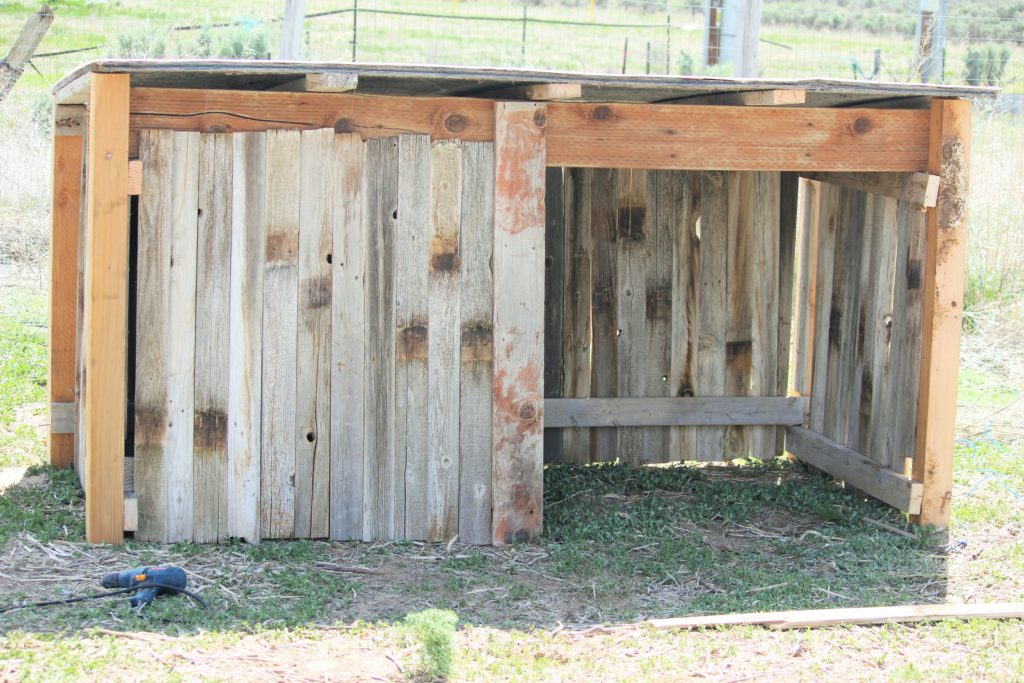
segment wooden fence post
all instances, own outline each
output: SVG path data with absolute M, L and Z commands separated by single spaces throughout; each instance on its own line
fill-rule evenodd
M 36 48 L 42 40 L 54 18 L 53 12 L 48 5 L 44 5 L 37 13 L 29 18 L 8 54 L 0 63 L 0 101 L 2 101 L 13 87 L 24 71 L 25 66 L 29 61 Z
M 120 543 L 123 539 L 124 517 L 123 467 L 126 432 L 126 379 L 128 271 L 128 170 L 130 74 L 92 74 L 89 101 L 89 133 L 87 193 L 87 223 L 85 270 L 85 309 L 84 332 L 88 378 L 85 388 L 86 505 L 86 536 L 90 543 Z
M 495 156 L 495 211 L 493 269 L 494 302 L 493 309 L 494 349 L 492 459 L 493 541 L 496 545 L 537 540 L 542 532 L 543 490 L 544 265 L 545 247 L 546 104 L 501 102 L 496 105 Z
M 971 105 L 969 101 L 935 99 L 932 103 L 928 172 L 941 176 L 937 206 L 926 210 L 926 253 L 923 276 L 924 299 L 916 444 L 913 462 L 913 479 L 924 483 L 921 513 L 912 520 L 924 525 L 947 527 L 950 519 L 950 512 L 960 338 L 962 324 L 967 228 L 967 203 L 971 139 Z

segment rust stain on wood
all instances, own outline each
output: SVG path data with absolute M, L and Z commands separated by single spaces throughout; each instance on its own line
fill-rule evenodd
M 422 321 L 415 321 L 399 330 L 396 358 L 396 361 L 421 361 L 426 362 L 428 358 L 429 335 L 426 323 Z
M 457 237 L 436 235 L 431 239 L 430 248 L 430 270 L 437 272 L 457 272 L 460 266 L 459 244 Z
M 491 324 L 482 322 L 467 322 L 462 325 L 461 340 L 461 362 L 490 362 L 493 358 L 493 333 Z
M 225 411 L 216 409 L 194 411 L 194 446 L 197 452 L 201 450 L 211 450 L 225 448 L 227 443 L 227 416 Z
M 543 163 L 537 164 L 535 169 L 530 163 L 510 162 L 499 165 L 500 171 L 496 179 L 496 196 L 506 196 L 509 215 L 501 223 L 501 228 L 514 235 L 531 228 L 543 229 L 544 183 L 545 167 Z M 544 129 L 547 120 L 542 110 L 530 111 L 513 111 L 508 116 L 506 149 L 510 151 L 530 150 L 543 142 Z M 523 182 L 523 178 L 515 174 L 515 170 L 524 168 L 528 171 L 535 171 L 541 179 L 539 183 Z M 535 220 L 539 216 L 541 221 Z
M 265 244 L 265 259 L 267 263 L 291 263 L 296 261 L 298 248 L 298 236 L 297 232 L 272 232 L 267 234 Z
M 520 483 L 513 483 L 510 487 L 513 510 L 497 521 L 494 535 L 505 544 L 534 542 L 539 540 L 537 517 L 542 503 L 535 499 L 528 486 Z M 513 472 L 513 482 L 521 479 Z

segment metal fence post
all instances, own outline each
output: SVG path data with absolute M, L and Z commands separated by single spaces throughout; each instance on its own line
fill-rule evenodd
M 665 71 L 666 75 L 671 74 L 671 14 L 666 14 L 666 44 L 665 67 Z
M 527 18 L 527 8 L 524 4 L 523 9 L 522 29 L 521 46 L 521 66 L 526 66 L 526 50 Z
M 352 61 L 357 62 L 357 40 L 358 34 L 357 30 L 358 26 L 358 0 L 353 0 L 353 27 L 352 50 Z

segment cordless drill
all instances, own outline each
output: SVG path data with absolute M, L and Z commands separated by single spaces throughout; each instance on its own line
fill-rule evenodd
M 131 607 L 141 607 L 149 604 L 159 595 L 176 595 L 184 591 L 187 587 L 187 575 L 182 568 L 171 565 L 164 566 L 143 566 L 124 571 L 104 574 L 100 583 L 105 588 L 140 588 L 130 599 Z

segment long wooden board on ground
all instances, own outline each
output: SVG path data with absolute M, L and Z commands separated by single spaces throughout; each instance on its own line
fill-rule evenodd
M 1003 619 L 1024 618 L 1024 603 L 995 603 L 991 604 L 955 604 L 915 605 L 787 611 L 733 614 L 680 618 L 656 619 L 645 622 L 658 630 L 709 628 L 748 625 L 758 625 L 776 629 L 813 628 L 840 625 L 862 625 L 907 622 L 932 621 L 944 619 Z

